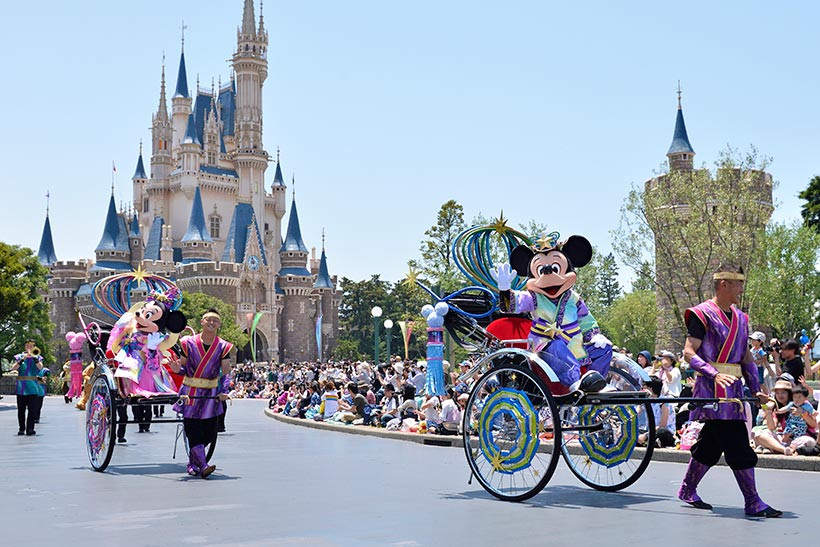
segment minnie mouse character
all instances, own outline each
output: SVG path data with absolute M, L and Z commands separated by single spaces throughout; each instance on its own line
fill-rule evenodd
M 65 334 L 70 350 L 70 385 L 69 390 L 65 396 L 67 404 L 72 399 L 76 397 L 80 397 L 82 392 L 83 370 L 82 351 L 84 343 L 87 339 L 87 335 L 83 332 L 77 333 L 71 331 Z
M 552 367 L 562 384 L 574 387 L 579 380 L 582 365 L 604 377 L 608 374 L 612 353 L 612 344 L 600 331 L 598 324 L 579 295 L 572 289 L 577 279 L 575 269 L 587 265 L 592 257 L 592 246 L 586 238 L 574 234 L 562 243 L 558 241 L 559 233 L 553 232 L 538 240 L 533 248 L 523 245 L 516 247 L 510 255 L 510 264 L 502 264 L 490 271 L 500 291 L 499 303 L 502 311 L 512 313 L 530 313 L 533 320 L 528 337 L 530 348 Z M 524 291 L 511 291 L 511 285 L 517 274 L 527 278 Z M 596 375 L 597 390 L 606 384 Z
M 176 343 L 180 333 L 186 328 L 187 320 L 182 312 L 175 310 L 181 303 L 181 296 L 175 287 L 166 293 L 159 291 L 152 291 L 144 302 L 140 302 L 120 317 L 112 330 L 109 340 L 108 349 L 114 353 L 118 366 L 114 376 L 118 378 L 123 395 L 151 396 L 166 393 L 176 393 L 175 384 L 162 364 L 163 354 Z

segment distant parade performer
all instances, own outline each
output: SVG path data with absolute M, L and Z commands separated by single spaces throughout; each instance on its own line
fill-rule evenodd
M 179 393 L 182 400 L 173 408 L 183 415 L 184 431 L 188 440 L 189 450 L 188 475 L 206 478 L 216 469 L 216 465 L 208 465 L 205 446 L 215 441 L 218 427 L 218 417 L 224 412 L 222 403 L 228 399 L 230 366 L 229 357 L 234 345 L 217 337 L 217 332 L 221 325 L 221 318 L 217 310 L 212 308 L 203 314 L 200 323 L 203 331 L 199 334 L 183 338 L 180 342 L 182 353 L 180 359 L 169 363 L 173 372 L 185 375 Z
M 73 332 L 66 333 L 65 337 L 68 343 L 70 351 L 70 381 L 68 393 L 65 395 L 67 404 L 70 400 L 82 396 L 83 368 L 82 354 L 83 346 L 88 337 L 83 332 L 77 333 Z
M 713 276 L 715 297 L 686 310 L 685 317 L 688 332 L 684 352 L 685 359 L 697 374 L 692 397 L 728 399 L 715 407 L 694 405 L 690 412 L 690 420 L 705 422 L 698 439 L 691 449 L 691 458 L 678 494 L 679 499 L 696 508 L 711 510 L 712 506 L 701 499 L 697 493 L 697 486 L 708 470 L 724 455 L 727 465 L 732 469 L 745 501 L 745 515 L 757 517 L 780 517 L 782 513 L 763 502 L 757 493 L 754 469 L 759 458 L 750 446 L 746 425 L 746 410 L 743 401 L 742 376 L 752 393 L 758 393 L 760 389 L 756 365 L 747 345 L 749 330 L 749 317 L 737 307 L 744 287 L 745 277 L 741 268 L 723 264 Z
M 15 363 L 10 370 L 18 372 L 16 390 L 18 414 L 18 435 L 25 435 L 32 436 L 36 434 L 34 426 L 39 417 L 45 392 L 43 358 L 33 339 L 28 339 L 25 343 L 25 351 L 14 356 Z

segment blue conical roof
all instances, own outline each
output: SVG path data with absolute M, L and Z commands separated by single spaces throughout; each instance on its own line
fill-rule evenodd
M 153 219 L 151 228 L 149 232 L 148 239 L 144 252 L 144 258 L 150 260 L 160 260 L 160 252 L 162 241 L 162 230 L 164 223 L 164 219 L 158 216 Z
M 314 284 L 314 288 L 325 288 L 332 289 L 333 285 L 328 272 L 327 262 L 326 255 L 324 249 L 322 251 L 319 270 L 316 280 Z
M 679 153 L 689 153 L 694 154 L 694 151 L 689 141 L 681 108 L 679 107 L 677 111 L 676 123 L 673 136 L 673 140 L 667 153 L 669 155 Z
M 286 236 L 282 246 L 279 252 L 288 251 L 295 251 L 307 253 L 307 249 L 302 239 L 295 198 L 292 203 Z
M 193 143 L 198 145 L 202 145 L 201 144 L 196 127 L 195 119 L 192 112 L 189 116 L 187 124 L 186 132 L 182 141 L 183 144 L 188 143 Z
M 117 212 L 113 194 L 112 193 L 110 200 L 105 224 L 104 233 L 95 251 L 120 251 L 129 252 L 128 235 L 125 228 L 125 221 L 119 216 Z
M 41 264 L 45 266 L 49 266 L 57 261 L 54 248 L 49 216 L 47 215 L 46 217 L 38 252 L 38 259 Z
M 225 262 L 231 262 L 231 249 L 234 253 L 233 262 L 242 264 L 245 260 L 245 253 L 249 231 L 248 227 L 254 224 L 258 245 L 261 251 L 263 264 L 267 265 L 266 254 L 252 206 L 250 204 L 239 202 L 235 206 L 233 215 L 226 239 L 226 243 L 221 260 Z
M 274 187 L 279 186 L 285 186 L 282 173 L 280 162 L 277 162 L 273 184 Z
M 213 241 L 209 233 L 205 220 L 200 189 L 197 185 L 195 193 L 187 231 L 183 237 L 181 242 L 198 241 L 211 242 Z
M 181 52 L 178 76 L 176 89 L 174 97 L 178 97 L 189 98 L 189 94 L 185 62 L 184 51 Z
M 140 230 L 137 214 L 134 213 L 129 229 L 130 237 L 138 237 L 141 235 Z
M 134 175 L 133 175 L 132 179 L 147 179 L 147 178 L 144 166 L 143 161 L 142 153 L 140 153 Z

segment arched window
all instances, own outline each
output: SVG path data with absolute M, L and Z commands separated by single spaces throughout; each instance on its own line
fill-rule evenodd
M 209 228 L 210 234 L 212 238 L 220 238 L 221 217 L 215 214 L 210 216 L 209 221 Z

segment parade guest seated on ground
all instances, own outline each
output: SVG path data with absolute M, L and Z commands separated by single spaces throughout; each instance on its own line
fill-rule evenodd
M 809 427 L 816 428 L 817 424 L 813 409 L 807 410 L 811 405 L 807 402 L 804 394 L 806 390 L 803 386 L 793 387 L 791 383 L 782 379 L 776 382 L 773 392 L 774 396 L 769 400 L 763 402 L 765 425 L 754 429 L 754 440 L 759 452 L 766 450 L 779 454 L 792 455 L 798 450 L 812 450 L 816 442 L 815 438 L 809 434 Z
M 421 418 L 427 422 L 428 430 L 441 423 L 441 418 L 438 410 L 440 406 L 440 401 L 438 397 L 429 393 L 427 393 L 420 409 Z
M 321 398 L 322 412 L 322 417 L 326 420 L 332 418 L 339 408 L 339 396 L 335 384 L 332 380 L 325 380 L 325 388 Z
M 676 443 L 675 438 L 675 429 L 676 425 L 674 409 L 672 403 L 651 403 L 654 418 L 656 435 L 656 446 L 664 448 L 667 447 L 674 447 Z M 646 447 L 648 435 L 648 421 L 645 415 L 644 407 L 640 406 L 638 415 L 639 429 L 638 445 Z M 646 382 L 644 382 L 643 389 L 649 393 L 651 398 L 655 399 L 660 396 L 663 388 L 662 380 L 652 377 Z
M 364 395 L 360 394 L 358 386 L 355 382 L 349 382 L 346 387 L 352 398 L 352 403 L 348 403 L 344 400 L 339 402 L 340 413 L 339 420 L 350 424 L 356 420 L 363 419 L 365 415 L 365 408 L 367 405 L 367 401 Z
M 390 421 L 398 417 L 399 400 L 392 383 L 389 383 L 384 386 L 384 395 L 380 402 L 378 414 L 381 425 L 383 427 Z
M 433 432 L 443 435 L 457 435 L 461 419 L 461 413 L 455 401 L 455 391 L 451 386 L 447 386 L 445 395 L 442 395 L 441 412 L 441 424 L 431 430 L 428 421 L 428 429 Z

